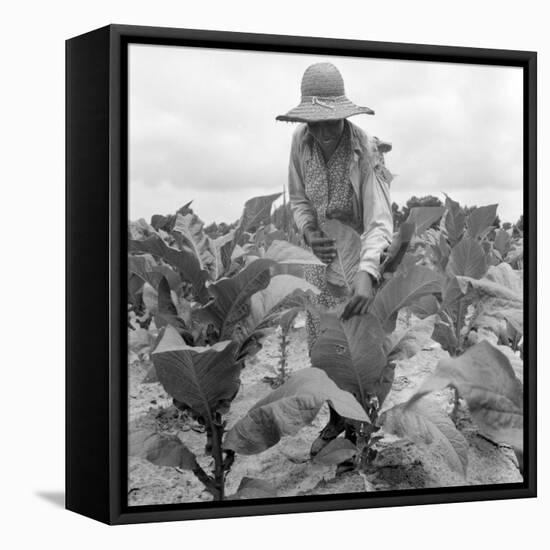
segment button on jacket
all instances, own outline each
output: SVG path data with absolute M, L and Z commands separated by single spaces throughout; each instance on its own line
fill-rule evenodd
M 367 272 L 377 280 L 380 276 L 379 270 L 381 254 L 391 243 L 393 231 L 393 222 L 389 187 L 393 177 L 384 164 L 383 154 L 391 149 L 391 145 L 369 135 L 346 119 L 346 132 L 349 127 L 351 152 L 349 166 L 349 179 L 354 191 L 354 201 L 355 217 L 362 220 L 361 248 L 359 270 Z M 305 173 L 313 155 L 313 137 L 309 132 L 306 124 L 300 124 L 293 134 L 290 157 L 289 172 L 289 192 L 290 206 L 297 226 L 302 235 L 307 227 L 317 228 L 318 215 L 313 204 L 306 194 L 305 187 Z

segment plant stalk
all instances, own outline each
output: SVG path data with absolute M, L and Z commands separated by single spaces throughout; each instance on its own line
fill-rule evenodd
M 280 381 L 282 385 L 286 379 L 286 370 L 287 360 L 288 350 L 287 352 L 288 345 L 287 332 L 282 328 L 281 335 L 281 343 L 280 372 Z
M 457 317 L 455 321 L 455 336 L 458 344 L 457 355 L 459 355 L 463 348 L 463 343 L 461 339 L 461 323 L 463 303 L 462 298 L 458 302 Z
M 224 427 L 219 418 L 216 421 L 212 423 L 212 449 L 211 453 L 214 460 L 214 480 L 215 495 L 213 492 L 214 499 L 219 501 L 224 500 L 225 494 L 225 474 L 223 453 L 222 444 L 223 435 L 224 431 Z

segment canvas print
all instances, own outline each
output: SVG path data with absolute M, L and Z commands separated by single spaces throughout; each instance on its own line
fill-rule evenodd
M 313 496 L 522 483 L 523 461 L 523 69 L 512 67 L 130 44 L 128 55 L 128 506 Z

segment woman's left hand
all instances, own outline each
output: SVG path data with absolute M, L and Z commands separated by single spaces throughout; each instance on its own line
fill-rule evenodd
M 367 313 L 374 294 L 373 281 L 370 275 L 365 271 L 359 271 L 356 277 L 355 290 L 353 296 L 346 306 L 341 317 L 344 322 L 355 315 L 361 315 Z

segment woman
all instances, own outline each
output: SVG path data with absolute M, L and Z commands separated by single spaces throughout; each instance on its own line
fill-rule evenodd
M 389 187 L 392 177 L 384 164 L 383 154 L 391 149 L 391 145 L 369 136 L 346 118 L 362 113 L 374 115 L 373 110 L 355 105 L 345 95 L 343 78 L 337 68 L 330 63 L 317 63 L 306 69 L 301 84 L 301 104 L 284 115 L 278 116 L 277 120 L 301 123 L 293 134 L 290 158 L 289 179 L 289 192 L 290 204 L 297 227 L 317 257 L 328 265 L 334 260 L 336 253 L 334 242 L 321 231 L 325 219 L 335 218 L 357 230 L 361 235 L 361 247 L 360 262 L 353 296 L 346 305 L 342 316 L 344 320 L 356 315 L 365 313 L 373 293 L 373 288 L 380 276 L 379 268 L 381 255 L 391 242 L 393 226 Z M 323 266 L 313 266 L 306 269 L 305 278 L 322 290 L 317 300 L 320 305 L 332 307 L 345 300 L 333 295 L 327 287 Z M 319 334 L 319 319 L 309 314 L 306 325 L 310 352 Z

